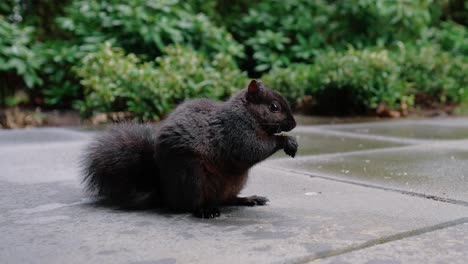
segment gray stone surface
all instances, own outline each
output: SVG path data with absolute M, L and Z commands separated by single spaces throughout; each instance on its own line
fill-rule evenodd
M 0 130 L 0 145 L 2 146 L 9 145 L 26 144 L 30 143 L 34 144 L 41 143 L 63 142 L 67 142 L 86 139 L 90 136 L 79 132 L 75 132 L 69 129 L 57 128 L 37 128 L 33 129 L 24 129 Z
M 461 119 L 448 123 L 442 123 L 442 125 L 432 122 L 415 121 L 409 122 L 390 122 L 372 123 L 353 125 L 347 125 L 335 126 L 331 129 L 335 130 L 362 134 L 379 135 L 407 138 L 413 138 L 438 140 L 443 139 L 461 139 L 468 138 L 468 121 L 465 119 Z
M 269 206 L 248 208 L 225 207 L 219 219 L 205 220 L 197 219 L 188 214 L 170 214 L 157 211 L 125 211 L 98 206 L 84 194 L 80 185 L 78 164 L 81 153 L 93 133 L 64 129 L 35 129 L 20 131 L 0 131 L 0 263 L 308 263 L 314 261 L 329 263 L 466 263 L 468 244 L 467 239 L 468 205 L 455 201 L 466 202 L 467 182 L 465 178 L 468 140 L 425 140 L 421 141 L 385 135 L 377 136 L 349 131 L 342 133 L 329 125 L 314 127 L 298 127 L 297 131 L 302 148 L 302 157 L 294 160 L 287 158 L 266 161 L 253 169 L 244 194 L 264 195 L 270 198 Z M 440 123 L 447 129 L 465 127 L 457 122 L 448 120 Z M 433 120 L 423 120 L 416 123 L 438 126 Z M 397 126 L 412 123 L 407 121 L 392 121 Z M 366 126 L 383 126 L 380 122 Z M 436 195 L 432 197 L 421 195 L 426 193 Z M 303 171 L 294 174 L 288 170 Z M 433 199 L 439 197 L 455 200 Z
M 275 162 L 276 165 L 303 171 L 313 174 L 377 185 L 405 191 L 421 193 L 427 195 L 433 195 L 444 198 L 465 201 L 468 205 L 468 150 L 463 150 L 436 145 L 422 145 L 403 148 L 379 150 L 338 155 L 311 156 L 292 160 L 283 159 Z
M 2 215 L 0 219 L 0 257 L 8 263 L 35 263 L 38 257 L 48 263 L 82 263 L 86 261 L 93 263 L 128 263 L 142 261 L 150 262 L 172 259 L 179 263 L 205 263 L 209 262 L 224 263 L 234 260 L 238 263 L 293 262 L 309 256 L 336 250 L 423 226 L 429 226 L 468 216 L 468 208 L 422 199 L 417 199 L 393 193 L 319 179 L 312 179 L 307 176 L 268 169 L 260 166 L 253 171 L 251 179 L 244 193 L 251 194 L 267 195 L 271 201 L 268 207 L 242 208 L 224 208 L 222 217 L 212 220 L 199 220 L 187 214 L 173 215 L 150 211 L 134 212 L 114 210 L 95 206 L 87 200 L 74 178 L 57 182 L 54 176 L 50 182 L 28 184 L 2 183 Z M 69 175 L 76 175 L 76 171 L 70 168 Z
M 324 117 L 316 116 L 300 115 L 296 115 L 295 118 L 298 123 L 302 125 L 319 125 L 336 124 L 359 123 L 365 123 L 382 121 L 383 119 L 376 117 L 343 117 L 345 118 L 337 117 Z
M 357 250 L 349 253 L 329 258 L 319 263 L 339 264 L 372 263 L 460 263 L 468 261 L 468 223 L 462 224 L 444 229 L 426 233 L 379 245 L 363 250 Z
M 368 149 L 374 149 L 396 147 L 406 145 L 403 143 L 393 142 L 362 138 L 356 138 L 345 136 L 341 136 L 323 133 L 322 131 L 305 131 L 303 132 L 299 132 L 289 133 L 294 136 L 295 136 L 300 146 L 297 155 L 302 156 L 318 154 L 334 153 L 365 150 Z M 284 152 L 280 151 L 275 154 L 272 158 L 281 158 L 285 157 Z
M 0 180 L 10 182 L 27 184 L 44 182 L 57 181 L 65 179 L 77 179 L 77 173 L 80 157 L 84 147 L 84 141 L 75 141 L 68 143 L 52 143 L 46 144 L 42 143 L 34 144 L 24 144 L 0 146 Z

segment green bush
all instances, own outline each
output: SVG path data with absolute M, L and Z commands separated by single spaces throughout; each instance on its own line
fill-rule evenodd
M 269 73 L 262 76 L 262 79 L 268 87 L 280 92 L 293 106 L 301 99 L 306 95 L 306 89 L 310 94 L 311 81 L 313 72 L 310 65 L 304 64 L 293 64 L 287 68 L 273 68 Z
M 23 26 L 27 26 L 34 27 L 34 38 L 37 40 L 44 41 L 56 38 L 62 36 L 62 33 L 55 22 L 56 17 L 63 15 L 63 9 L 71 0 L 47 0 L 43 1 L 33 0 L 2 0 L 0 3 L 0 16 L 3 15 L 7 21 L 20 24 Z
M 113 39 L 117 45 L 132 53 L 148 55 L 152 59 L 162 54 L 162 50 L 167 46 L 173 44 L 182 44 L 208 55 L 213 55 L 220 52 L 236 56 L 242 56 L 243 52 L 242 46 L 236 42 L 226 30 L 216 26 L 204 14 L 195 14 L 188 4 L 175 0 L 124 0 L 109 0 L 105 1 L 99 0 L 74 0 L 65 10 L 67 15 L 57 20 L 62 28 L 71 33 L 76 37 L 82 39 L 92 37 L 107 40 Z
M 33 42 L 32 40 L 33 28 L 29 27 L 21 27 L 15 24 L 6 21 L 0 16 L 0 96 L 0 106 L 4 106 L 9 101 L 14 102 L 11 100 L 7 100 L 7 96 L 12 96 L 15 91 L 19 89 L 28 88 L 29 90 L 38 85 L 42 84 L 42 81 L 38 74 L 38 70 L 42 64 L 42 59 L 32 49 Z
M 314 99 L 314 111 L 321 114 L 359 114 L 366 113 L 370 110 L 375 110 L 382 102 L 391 108 L 396 108 L 402 103 L 411 103 L 411 99 L 405 95 L 406 84 L 399 79 L 399 67 L 386 50 L 357 50 L 351 49 L 345 52 L 329 51 L 317 57 L 315 65 L 299 65 L 293 68 L 281 69 L 275 69 L 263 78 L 294 91 L 288 94 L 299 94 L 311 95 Z M 288 98 L 296 100 L 301 98 Z
M 397 41 L 412 41 L 418 38 L 426 27 L 427 28 L 431 22 L 431 14 L 429 8 L 434 0 L 391 1 L 359 0 L 342 1 L 338 0 L 332 1 L 337 11 L 333 15 L 333 20 L 337 22 L 337 28 L 334 34 L 338 41 L 346 45 L 351 44 L 358 47 L 371 46 L 376 45 L 383 46 L 391 44 Z
M 240 0 L 186 0 L 185 2 L 190 5 L 190 6 L 195 13 L 201 13 L 209 17 L 211 21 L 212 21 L 218 25 L 228 28 L 231 33 L 237 34 L 236 30 L 232 30 L 232 26 L 247 12 L 245 11 L 262 1 Z
M 33 40 L 32 39 L 33 28 L 29 27 L 21 27 L 15 24 L 7 22 L 0 16 L 0 73 L 3 75 L 9 72 L 13 72 L 22 78 L 27 87 L 31 88 L 42 83 L 42 82 L 37 73 L 42 63 L 41 59 L 32 49 Z
M 249 6 L 248 13 L 240 16 L 238 20 L 234 21 L 232 26 L 234 33 L 241 42 L 245 44 L 252 53 L 253 58 L 255 61 L 255 71 L 260 72 L 265 71 L 273 67 L 286 66 L 292 62 L 307 61 L 314 57 L 319 49 L 325 47 L 327 38 L 336 27 L 336 23 L 330 22 L 330 17 L 333 12 L 333 6 L 328 4 L 322 0 L 316 1 L 298 0 L 286 1 L 274 0 L 272 1 L 261 1 L 255 5 Z
M 439 45 L 443 51 L 448 51 L 455 55 L 468 56 L 468 31 L 467 27 L 461 25 L 450 21 L 440 23 L 439 27 L 434 27 L 428 28 L 424 31 L 423 36 L 417 41 L 417 45 L 422 46 L 432 45 L 435 43 Z
M 386 50 L 355 50 L 351 49 L 343 53 L 339 53 L 331 51 L 322 55 L 317 58 L 316 63 L 311 69 L 313 71 L 311 85 L 305 92 L 313 95 L 317 103 L 316 108 L 318 112 L 329 114 L 344 114 L 365 113 L 370 110 L 374 110 L 382 103 L 391 108 L 396 108 L 403 103 L 411 103 L 411 100 L 405 96 L 406 85 L 399 77 L 399 66 L 390 56 Z
M 450 22 L 445 22 L 441 24 L 441 28 L 438 33 L 439 33 L 437 39 L 441 46 L 444 50 L 449 51 L 457 55 L 468 56 L 468 31 L 467 27 L 448 21 Z
M 71 0 L 57 1 L 7 0 L 0 3 L 0 104 L 26 102 L 28 97 L 41 106 L 69 108 L 74 102 L 87 115 L 97 112 L 132 111 L 138 119 L 153 119 L 161 117 L 182 100 L 199 96 L 222 99 L 245 84 L 245 70 L 253 77 L 262 76 L 267 85 L 280 91 L 293 103 L 310 94 L 315 100 L 315 110 L 320 113 L 367 113 L 384 104 L 389 108 L 399 109 L 400 105 L 417 104 L 468 104 L 466 79 L 468 50 L 467 3 L 462 0 L 416 0 L 412 1 L 338 0 L 261 0 L 257 1 L 239 0 Z
M 72 69 L 74 65 L 78 65 L 83 57 L 89 53 L 96 51 L 98 47 L 98 43 L 85 43 L 77 44 L 70 41 L 63 41 L 57 40 L 41 43 L 35 46 L 35 50 L 44 60 L 43 66 L 40 68 L 39 73 L 44 83 L 42 86 L 42 92 L 46 105 L 55 107 L 66 108 L 71 107 L 74 101 L 82 98 L 82 87 L 79 82 L 79 78 Z
M 66 40 L 56 40 L 48 41 L 38 46 L 38 52 L 46 62 L 40 73 L 45 81 L 43 92 L 46 104 L 56 107 L 69 107 L 73 101 L 82 97 L 83 89 L 75 72 L 71 71 L 72 67 L 79 64 L 80 60 L 87 54 L 96 50 L 96 45 L 105 41 L 109 41 L 129 52 L 141 55 L 143 60 L 152 60 L 156 57 L 161 55 L 165 47 L 174 43 L 178 43 L 196 49 L 212 58 L 221 52 L 229 55 L 242 57 L 243 47 L 232 39 L 229 33 L 222 28 L 214 26 L 207 17 L 202 14 L 195 14 L 187 4 L 183 4 L 176 0 L 152 1 L 133 0 L 129 1 L 95 1 L 73 0 L 65 9 L 65 16 L 57 19 L 59 27 L 69 34 Z
M 364 113 L 375 110 L 379 105 L 384 104 L 389 108 L 398 110 L 401 105 L 411 106 L 415 103 L 422 106 L 430 105 L 434 103 L 459 104 L 468 102 L 468 59 L 463 56 L 456 56 L 449 52 L 442 51 L 437 45 L 429 45 L 421 47 L 410 45 L 406 47 L 400 43 L 400 49 L 392 51 L 373 49 L 361 50 L 350 50 L 343 52 L 330 51 L 318 56 L 315 63 L 307 65 L 299 64 L 292 67 L 275 69 L 262 77 L 265 81 L 288 95 L 288 99 L 292 102 L 297 101 L 303 95 L 311 95 L 315 102 L 314 108 L 316 112 L 324 114 L 347 114 Z
M 7 20 L 8 18 L 8 16 L 12 15 L 14 8 L 14 1 L 8 0 L 0 2 L 0 16 L 7 16 Z
M 213 56 L 219 52 L 242 57 L 242 46 L 236 43 L 225 29 L 214 26 L 204 15 L 191 13 L 190 7 L 171 0 L 159 1 L 84 1 L 74 0 L 65 9 L 66 16 L 58 18 L 58 25 L 65 31 L 54 35 L 68 35 L 65 39 L 51 39 L 32 46 L 32 27 L 28 27 L 21 36 L 26 36 L 32 49 L 30 53 L 40 60 L 41 64 L 28 63 L 34 71 L 29 70 L 25 76 L 20 76 L 31 86 L 33 81 L 35 86 L 43 82 L 40 87 L 40 93 L 44 98 L 45 105 L 56 107 L 70 107 L 74 101 L 82 98 L 83 88 L 79 82 L 79 78 L 71 69 L 87 54 L 96 50 L 96 45 L 107 40 L 125 48 L 126 52 L 131 52 L 145 55 L 147 59 L 151 59 L 161 54 L 163 48 L 172 43 L 183 43 Z M 19 9 L 20 15 L 24 16 L 30 13 L 37 3 L 28 1 L 9 2 L 4 8 Z M 40 9 L 33 12 L 40 13 L 44 6 L 47 10 L 48 4 L 36 6 Z M 28 18 L 28 24 L 38 24 L 32 19 Z M 40 20 L 44 22 L 46 18 L 41 16 Z M 56 28 L 55 24 L 47 28 Z M 14 41 L 21 44 L 21 41 Z
M 431 6 L 431 15 L 435 25 L 443 21 L 453 21 L 462 25 L 468 26 L 468 2 L 465 0 L 433 0 L 433 4 Z
M 122 49 L 113 48 L 108 42 L 96 52 L 87 54 L 82 60 L 82 65 L 75 69 L 78 76 L 82 79 L 81 83 L 84 87 L 84 100 L 76 104 L 80 110 L 86 117 L 98 112 L 131 111 L 135 101 L 139 99 L 134 96 L 138 94 L 144 99 L 140 103 L 143 107 L 143 103 L 151 105 L 154 109 L 147 108 L 147 112 L 159 114 L 164 112 L 167 108 L 165 99 L 160 98 L 163 96 L 153 84 L 157 82 L 156 77 L 156 71 L 151 63 L 142 63 L 141 60 L 132 54 L 126 56 Z M 148 98 L 152 98 L 149 103 Z
M 218 53 L 211 59 L 201 53 L 179 46 L 172 46 L 164 49 L 165 55 L 156 59 L 159 76 L 159 86 L 164 88 L 172 97 L 176 104 L 188 98 L 203 97 L 217 99 L 226 99 L 237 90 L 245 86 L 248 80 L 246 75 L 238 69 L 232 57 L 223 53 Z
M 294 62 L 309 62 L 325 48 L 332 47 L 339 50 L 344 50 L 350 45 L 361 48 L 367 46 L 385 46 L 401 40 L 416 40 L 431 21 L 429 7 L 431 0 L 401 1 L 351 0 L 350 1 L 320 0 L 316 1 L 300 0 L 283 1 L 279 0 L 262 1 L 248 9 L 248 14 L 234 22 L 233 29 L 237 38 L 249 48 L 256 63 L 255 70 L 260 72 L 270 69 L 271 67 L 286 66 Z
M 170 111 L 179 103 L 188 98 L 203 97 L 218 99 L 224 99 L 236 90 L 246 84 L 246 76 L 238 70 L 235 63 L 230 56 L 220 53 L 209 59 L 205 56 L 190 49 L 179 46 L 170 46 L 164 49 L 165 55 L 159 58 L 154 62 L 143 62 L 133 54 L 125 55 L 123 49 L 113 48 L 108 42 L 97 52 L 88 54 L 82 61 L 82 66 L 76 69 L 78 76 L 82 79 L 81 83 L 85 88 L 85 99 L 77 105 L 83 114 L 88 115 L 99 112 L 112 112 L 121 111 L 133 113 L 137 119 L 144 120 L 158 119 Z
M 467 102 L 468 96 L 468 59 L 463 56 L 452 55 L 451 53 L 442 51 L 438 46 L 432 45 L 433 46 L 413 47 L 415 46 L 402 47 L 400 52 L 396 53 L 395 59 L 402 69 L 399 78 L 407 83 L 408 89 L 407 94 L 413 94 L 424 101 L 418 100 L 418 103 L 425 104 L 433 102 L 440 103 L 458 104 L 463 102 Z

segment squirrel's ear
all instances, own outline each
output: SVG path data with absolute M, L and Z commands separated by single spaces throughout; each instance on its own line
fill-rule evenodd
M 261 90 L 261 83 L 255 80 L 251 80 L 251 81 L 248 86 L 247 90 L 246 97 L 249 101 L 256 102 L 258 103 Z
M 258 93 L 259 87 L 258 82 L 255 80 L 251 80 L 251 81 L 248 86 L 248 92 L 249 94 L 253 94 Z

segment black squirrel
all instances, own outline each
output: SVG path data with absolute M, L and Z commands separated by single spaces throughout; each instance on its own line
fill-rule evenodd
M 292 129 L 297 125 L 287 102 L 279 93 L 265 87 L 260 81 L 252 80 L 247 87 L 226 101 L 221 103 L 206 99 L 194 99 L 181 104 L 156 128 L 146 124 L 125 123 L 115 126 L 95 140 L 88 148 L 83 160 L 84 172 L 84 180 L 89 190 L 94 192 L 98 197 L 115 205 L 128 207 L 139 206 L 144 204 L 179 211 L 192 211 L 196 217 L 213 218 L 220 215 L 218 205 L 265 205 L 268 199 L 260 196 L 237 197 L 246 182 L 249 169 L 257 163 L 267 158 L 278 150 L 283 149 L 288 156 L 295 157 L 298 145 L 294 137 L 277 134 Z

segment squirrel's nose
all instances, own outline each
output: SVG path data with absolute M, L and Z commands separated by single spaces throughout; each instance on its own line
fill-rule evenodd
M 289 120 L 290 126 L 290 128 L 291 130 L 295 128 L 296 126 L 296 122 L 294 118 L 295 117 L 291 117 L 290 122 Z
M 290 131 L 296 127 L 296 122 L 292 116 L 291 118 L 290 118 L 285 122 L 284 122 L 282 126 L 282 130 L 286 132 Z

